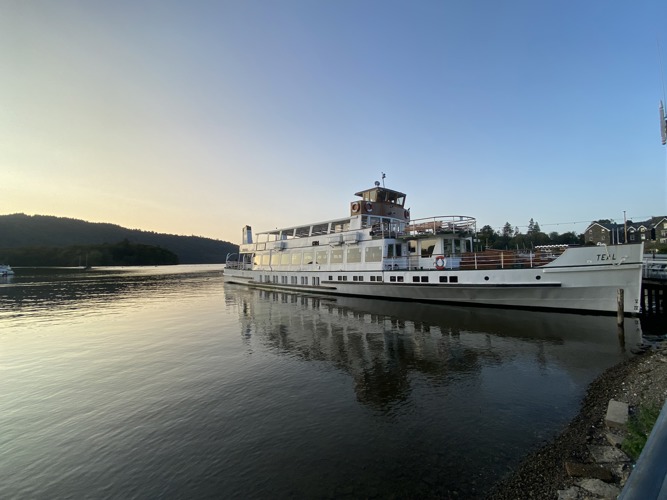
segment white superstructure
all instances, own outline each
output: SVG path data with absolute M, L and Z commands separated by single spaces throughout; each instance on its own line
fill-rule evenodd
M 631 314 L 639 313 L 643 244 L 539 249 L 523 253 L 511 251 L 475 251 L 476 220 L 468 216 L 442 216 L 413 220 L 405 206 L 405 194 L 383 187 L 376 183 L 376 187 L 356 193 L 357 199 L 350 203 L 350 214 L 344 218 L 258 233 L 255 239 L 249 226 L 245 227 L 238 255 L 228 255 L 224 277 L 226 281 L 276 289 L 431 302 L 478 304 L 506 307 L 537 308 L 616 313 L 618 289 L 624 290 L 624 313 Z

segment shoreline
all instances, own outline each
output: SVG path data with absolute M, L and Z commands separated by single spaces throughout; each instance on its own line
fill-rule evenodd
M 654 343 L 643 346 L 635 356 L 608 369 L 591 383 L 581 404 L 579 413 L 553 441 L 528 455 L 515 470 L 493 487 L 486 496 L 489 500 L 507 500 L 521 498 L 531 498 L 544 500 L 564 498 L 580 498 L 576 495 L 578 478 L 570 477 L 565 468 L 565 462 L 591 463 L 593 460 L 588 446 L 609 445 L 606 437 L 607 429 L 604 422 L 608 404 L 611 399 L 627 403 L 631 414 L 638 405 L 655 405 L 662 408 L 667 397 L 667 344 L 659 342 L 665 339 L 663 335 Z M 610 468 L 614 479 L 608 483 L 622 489 L 635 463 L 627 462 Z M 575 496 L 567 496 L 565 490 L 575 492 Z M 589 493 L 587 498 L 599 498 Z

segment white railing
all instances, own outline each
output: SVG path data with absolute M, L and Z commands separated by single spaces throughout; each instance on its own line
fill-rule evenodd
M 412 220 L 406 227 L 406 231 L 410 236 L 414 236 L 428 234 L 457 233 L 476 233 L 476 219 L 468 216 L 437 216 L 426 218 Z

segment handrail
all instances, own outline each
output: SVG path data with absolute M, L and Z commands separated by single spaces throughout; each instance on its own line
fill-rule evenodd
M 448 216 L 436 216 L 411 220 L 406 227 L 406 232 L 411 235 L 415 235 L 429 233 L 433 234 L 447 232 L 476 232 L 476 219 L 470 216 L 450 215 Z

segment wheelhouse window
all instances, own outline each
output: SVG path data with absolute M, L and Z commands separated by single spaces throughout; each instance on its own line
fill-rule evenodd
M 286 266 L 290 264 L 290 254 L 289 254 L 285 252 L 281 253 L 281 258 L 280 265 L 282 266 Z
M 308 250 L 303 252 L 303 263 L 307 265 L 309 264 L 313 264 L 314 260 L 314 254 L 312 250 Z
M 268 254 L 264 254 L 260 257 L 262 257 L 261 264 L 264 266 L 268 266 L 270 263 L 270 255 Z
M 302 254 L 300 252 L 296 252 L 291 254 L 291 264 L 294 265 L 300 265 L 301 263 Z

